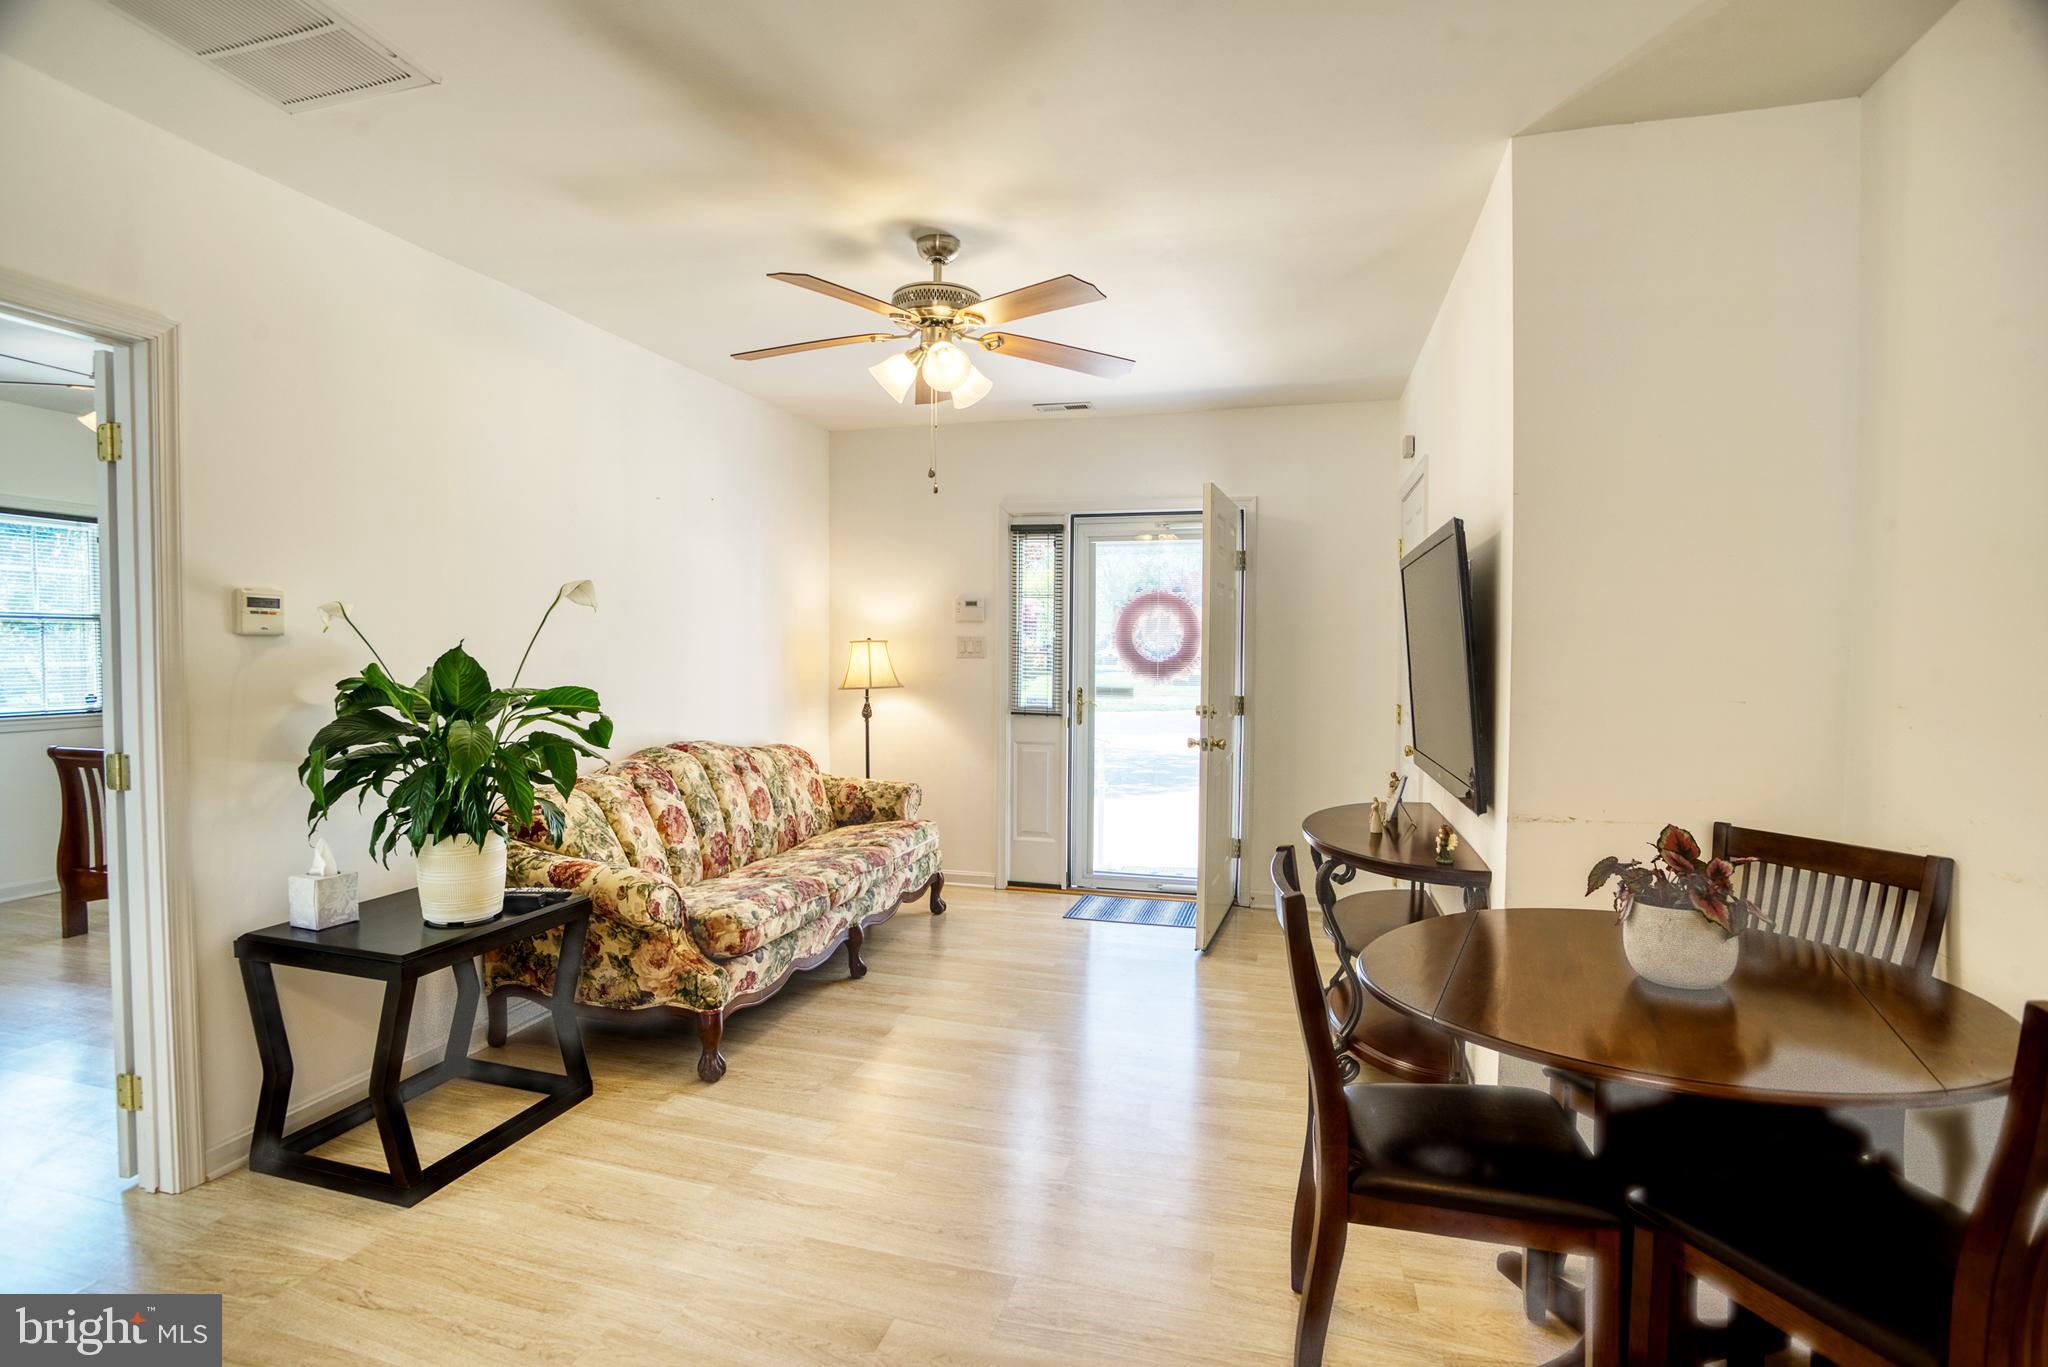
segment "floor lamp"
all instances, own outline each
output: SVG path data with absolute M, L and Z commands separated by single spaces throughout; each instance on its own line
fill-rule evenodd
M 864 777 L 872 778 L 871 718 L 873 714 L 870 695 L 872 689 L 896 688 L 902 686 L 893 668 L 886 639 L 863 638 L 851 641 L 848 666 L 840 688 L 844 690 L 859 689 L 863 692 L 862 716 L 864 733 Z

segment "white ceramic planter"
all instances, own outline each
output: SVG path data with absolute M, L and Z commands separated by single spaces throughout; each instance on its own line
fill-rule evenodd
M 491 833 L 480 849 L 469 836 L 446 838 L 430 843 L 421 850 L 416 861 L 417 890 L 423 917 L 429 924 L 444 926 L 473 924 L 495 918 L 503 909 L 507 872 L 507 846 L 501 834 Z
M 1667 987 L 1697 991 L 1719 987 L 1732 976 L 1740 957 L 1740 937 L 1729 935 L 1692 909 L 1655 906 L 1637 901 L 1622 929 L 1625 955 L 1638 976 Z

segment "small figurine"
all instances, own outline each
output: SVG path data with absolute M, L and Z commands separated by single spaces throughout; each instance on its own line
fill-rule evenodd
M 1377 835 L 1383 834 L 1385 830 L 1385 812 L 1380 800 L 1376 797 L 1370 800 L 1368 818 L 1368 829 L 1370 834 Z
M 1458 835 L 1448 823 L 1440 825 L 1436 833 L 1434 844 L 1435 859 L 1438 864 L 1447 865 L 1453 862 L 1454 852 L 1458 845 Z

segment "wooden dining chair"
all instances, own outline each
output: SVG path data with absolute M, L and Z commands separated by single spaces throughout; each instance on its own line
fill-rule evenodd
M 62 815 L 55 863 L 61 910 L 61 937 L 68 938 L 87 933 L 87 903 L 108 897 L 104 824 L 104 751 L 97 749 L 50 746 L 47 752 L 57 770 Z
M 1270 867 L 1294 1003 L 1307 1057 L 1310 1106 L 1291 1237 L 1291 1281 L 1300 1298 L 1294 1356 L 1297 1367 L 1320 1363 L 1350 1223 L 1590 1255 L 1596 1268 L 1586 1319 L 1585 1361 L 1606 1367 L 1621 1362 L 1625 1227 L 1618 1201 L 1578 1136 L 1570 1116 L 1541 1091 L 1526 1088 L 1342 1082 L 1293 848 L 1277 849 Z
M 1686 1311 L 1694 1278 L 1711 1282 L 1739 1305 L 1809 1343 L 1817 1356 L 1846 1367 L 2048 1367 L 2048 1001 L 2027 1006 L 2001 1137 L 1974 1207 L 1969 1213 L 1911 1187 L 1880 1164 L 1793 1161 L 1797 1182 L 1751 1182 L 1751 1164 L 1653 1182 L 1630 1203 L 1638 1222 L 1630 1361 L 1654 1365 L 1686 1359 Z

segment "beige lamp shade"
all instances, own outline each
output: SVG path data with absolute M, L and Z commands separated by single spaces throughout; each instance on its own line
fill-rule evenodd
M 848 666 L 840 688 L 845 690 L 894 688 L 903 686 L 894 671 L 886 639 L 863 638 L 851 641 Z

